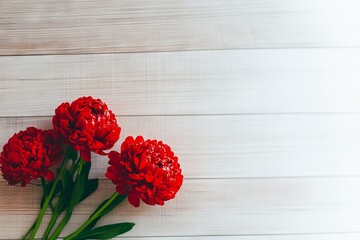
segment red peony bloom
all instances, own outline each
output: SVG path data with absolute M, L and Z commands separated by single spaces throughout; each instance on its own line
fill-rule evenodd
M 111 151 L 108 156 L 110 160 L 106 175 L 116 186 L 116 191 L 122 195 L 128 194 L 128 202 L 137 208 L 140 204 L 140 199 L 150 205 L 164 205 L 164 201 L 173 199 L 183 183 L 183 177 L 178 160 L 168 145 L 156 140 L 148 140 L 144 141 L 143 137 L 139 136 L 135 139 L 128 136 L 121 146 L 121 153 Z
M 9 140 L 7 144 L 5 144 L 1 153 L 0 160 L 1 169 L 4 179 L 8 181 L 9 184 L 14 185 L 20 183 L 24 186 L 34 179 L 44 176 L 46 180 L 53 180 L 54 175 L 49 168 L 56 164 L 60 159 L 62 154 L 61 143 L 54 138 L 53 131 L 48 129 L 44 131 L 33 127 L 30 127 L 25 130 L 13 135 Z
M 91 97 L 81 97 L 71 103 L 66 102 L 61 104 L 55 111 L 55 115 L 52 120 L 55 131 L 66 141 L 70 143 L 74 150 L 80 151 L 80 154 L 84 161 L 90 161 L 90 152 L 92 151 L 101 155 L 106 155 L 103 150 L 107 150 L 113 147 L 119 138 L 121 128 L 118 125 L 114 114 L 108 108 L 106 104 L 99 99 L 94 99 Z

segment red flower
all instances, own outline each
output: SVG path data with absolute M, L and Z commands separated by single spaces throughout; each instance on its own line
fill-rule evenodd
M 13 135 L 9 140 L 7 144 L 5 144 L 1 153 L 0 160 L 1 169 L 4 179 L 8 181 L 9 184 L 14 185 L 20 183 L 24 186 L 34 179 L 44 176 L 46 180 L 53 180 L 54 175 L 49 168 L 57 163 L 60 159 L 62 152 L 61 143 L 54 138 L 52 129 L 44 131 L 33 127 L 30 127 L 25 130 Z
M 55 115 L 52 120 L 55 131 L 66 141 L 70 143 L 74 150 L 80 151 L 80 154 L 84 161 L 90 161 L 90 152 L 92 151 L 101 155 L 106 155 L 103 150 L 107 150 L 113 147 L 119 138 L 121 128 L 118 125 L 114 114 L 108 108 L 106 104 L 99 99 L 94 99 L 91 97 L 81 97 L 71 103 L 66 102 L 61 104 L 55 111 Z
M 121 153 L 111 151 L 108 156 L 110 160 L 106 175 L 116 186 L 116 191 L 122 195 L 128 194 L 128 202 L 137 208 L 140 204 L 140 198 L 147 204 L 152 205 L 164 205 L 164 201 L 173 199 L 183 183 L 183 177 L 178 160 L 168 145 L 156 140 L 148 140 L 144 141 L 143 137 L 139 136 L 135 138 L 128 136 L 121 146 Z

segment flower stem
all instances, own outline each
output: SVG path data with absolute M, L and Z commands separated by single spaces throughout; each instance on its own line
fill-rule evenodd
M 64 217 L 61 221 L 58 226 L 50 237 L 49 240 L 56 240 L 57 238 L 60 234 L 70 219 L 72 215 L 72 209 L 69 208 Z
M 57 222 L 59 215 L 60 217 L 60 213 L 58 212 L 54 212 L 47 228 L 43 236 L 43 239 L 47 239 L 50 234 L 51 231 L 56 223 L 56 220 Z
M 71 151 L 71 149 L 72 148 L 68 147 L 66 154 L 59 170 L 56 176 L 50 192 L 46 197 L 42 207 L 40 211 L 34 227 L 29 239 L 31 240 L 35 240 L 34 239 L 39 228 L 42 220 L 46 212 L 46 210 L 53 195 L 54 195 L 56 188 L 57 185 L 63 172 L 66 167 L 66 164 L 69 158 L 69 155 Z
M 73 210 L 76 204 L 74 205 L 70 204 L 70 206 L 68 206 L 67 211 L 64 217 L 59 224 L 50 237 L 49 240 L 56 240 L 58 236 L 59 236 L 66 225 L 69 221 L 72 215 Z M 77 173 L 77 180 L 83 174 L 84 162 L 80 157 L 80 163 L 77 168 L 78 168 Z
M 83 225 L 74 232 L 68 236 L 63 239 L 66 240 L 71 240 L 73 239 L 83 231 L 88 226 L 95 220 L 96 220 L 105 209 L 119 196 L 117 192 L 115 192 L 100 209 L 96 210 Z
M 51 219 L 47 227 L 42 239 L 47 239 L 52 229 L 56 223 L 57 220 L 61 213 L 61 210 L 63 206 L 62 203 L 62 198 L 60 197 L 56 206 L 55 211 L 54 211 Z
M 36 223 L 37 219 L 35 221 L 25 234 L 23 236 L 21 239 L 21 240 L 25 240 L 27 236 L 31 233 Z
M 84 161 L 80 158 L 74 162 L 72 166 L 70 171 L 73 176 L 78 169 L 79 165 L 79 163 L 82 161 Z

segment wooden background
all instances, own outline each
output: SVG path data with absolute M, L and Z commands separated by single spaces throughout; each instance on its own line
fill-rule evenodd
M 51 127 L 50 120 L 55 108 L 63 101 L 71 101 L 83 95 L 92 95 L 103 99 L 118 116 L 122 131 L 121 141 L 128 135 L 143 135 L 148 138 L 162 139 L 171 146 L 180 158 L 185 177 L 184 184 L 176 199 L 161 207 L 143 206 L 136 209 L 125 203 L 100 223 L 131 221 L 137 222 L 135 229 L 122 237 L 126 239 L 159 239 L 182 240 L 186 239 L 294 240 L 360 240 L 360 1 L 356 0 L 124 0 L 34 1 L 2 0 L 0 4 L 0 140 L 1 146 L 16 132 L 30 125 L 46 128 Z M 41 190 L 36 187 L 10 187 L 2 180 L 0 184 L 0 239 L 18 239 L 32 223 L 37 213 Z M 102 178 L 99 191 L 77 209 L 65 234 L 76 228 L 104 198 L 114 191 L 112 184 L 105 180 L 106 158 L 94 157 L 92 175 Z

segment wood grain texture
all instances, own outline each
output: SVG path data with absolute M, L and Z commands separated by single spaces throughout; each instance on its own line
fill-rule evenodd
M 135 136 L 142 135 L 151 139 L 160 139 L 171 146 L 179 157 L 186 178 L 228 178 L 251 177 L 335 176 L 360 175 L 360 124 L 360 114 L 321 114 L 317 115 L 251 115 L 229 116 L 153 116 L 117 117 L 122 128 L 121 139 L 113 149 L 119 151 L 120 143 L 129 135 Z M 23 117 L 21 118 L 0 118 L 0 146 L 4 145 L 13 134 L 29 126 L 34 126 L 44 129 L 52 128 L 50 117 Z M 107 157 L 93 155 L 93 163 L 92 176 L 103 178 L 107 166 Z
M 137 224 L 134 230 L 119 239 L 221 240 L 360 240 L 360 82 L 360 2 L 356 0 L 179 0 L 109 0 L 105 1 L 85 0 L 34 1 L 2 0 L 0 6 L 0 147 L 15 133 L 31 125 L 42 128 L 50 128 L 53 111 L 62 101 L 71 101 L 85 94 L 103 99 L 117 115 L 122 129 L 121 141 L 128 135 L 143 135 L 148 138 L 163 139 L 179 155 L 185 177 L 184 184 L 176 199 L 161 207 L 140 206 L 137 210 L 125 203 L 103 220 L 101 224 L 132 220 Z M 0 240 L 18 239 L 34 221 L 39 207 L 40 188 L 29 186 L 25 188 L 7 186 L 4 180 L 0 178 Z M 101 178 L 99 190 L 77 208 L 65 234 L 78 227 L 106 196 L 114 191 L 113 185 L 103 178 L 107 164 L 105 158 L 94 156 L 91 176 Z M 49 211 L 44 219 L 50 220 Z
M 95 0 L 73 1 L 68 0 L 56 1 L 33 1 L 5 0 L 0 3 L 0 55 L 55 54 L 133 52 L 223 49 L 252 48 L 320 47 L 359 46 L 360 38 L 360 32 L 358 27 L 360 20 L 358 13 L 360 9 L 360 3 L 356 0 L 296 0 L 292 1 L 284 0 L 209 0 L 195 1 L 161 0 L 117 1 L 113 0 L 100 2 Z
M 82 95 L 91 95 L 102 98 L 116 114 L 123 115 L 233 114 L 248 113 L 360 112 L 360 70 L 359 66 L 360 56 L 360 49 L 289 49 L 285 50 L 249 50 L 161 53 L 147 53 L 96 55 L 0 57 L 0 116 L 51 116 L 61 101 L 72 101 Z
M 177 240 L 231 240 L 345 240 L 343 239 L 350 240 L 357 240 L 360 238 L 360 234 L 342 233 L 344 234 L 308 234 L 286 235 L 278 235 L 256 236 L 210 236 L 194 237 L 190 236 L 182 237 L 168 237 L 170 236 L 162 237 L 138 237 L 134 238 L 130 237 L 124 237 L 114 238 L 116 239 L 139 240 L 155 240 L 160 239 L 160 240 L 164 239 Z
M 137 224 L 134 230 L 126 234 L 126 236 L 140 237 L 145 236 L 179 236 L 228 235 L 297 234 L 353 232 L 359 232 L 360 210 L 359 204 L 360 200 L 359 177 L 339 178 L 243 179 L 209 179 L 185 180 L 183 187 L 175 200 L 169 202 L 163 207 L 151 207 L 143 204 L 140 208 L 134 208 L 127 203 L 123 204 L 102 220 L 101 224 L 123 221 L 133 221 Z M 1 196 L 11 195 L 11 198 L 0 198 L 0 232 L 7 232 L 7 238 L 18 238 L 23 231 L 31 224 L 37 212 L 41 188 L 30 186 L 25 188 L 8 186 L 1 182 L 0 187 Z M 105 197 L 111 195 L 115 187 L 108 181 L 102 181 L 96 194 L 78 207 L 64 235 L 77 228 Z

